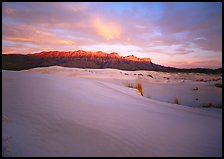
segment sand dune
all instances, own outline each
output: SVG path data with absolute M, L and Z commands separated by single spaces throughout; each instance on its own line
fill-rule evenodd
M 138 82 L 142 83 L 143 87 L 144 96 L 151 99 L 171 103 L 175 103 L 176 98 L 179 100 L 180 104 L 193 107 L 201 107 L 206 106 L 210 104 L 214 106 L 222 106 L 222 89 L 214 86 L 214 84 L 218 83 L 222 83 L 222 75 L 212 75 L 197 73 L 169 73 L 150 71 L 125 71 L 113 69 L 89 69 L 63 68 L 56 66 L 51 67 L 30 69 L 26 71 L 50 74 L 77 77 L 86 78 L 97 79 L 98 81 L 111 83 L 126 87 L 130 84 L 136 86 Z
M 211 108 L 201 108 L 201 104 L 208 102 L 213 102 L 213 104 L 222 104 L 221 95 L 222 89 L 214 86 L 212 82 L 203 82 L 194 80 L 193 75 L 191 75 L 192 79 L 174 79 L 178 78 L 176 74 L 169 74 L 145 71 L 124 71 L 112 69 L 97 70 L 93 69 L 86 69 L 64 68 L 56 67 L 38 68 L 25 71 L 2 71 L 3 86 L 2 91 L 3 95 L 3 125 L 2 129 L 3 139 L 3 156 L 222 156 L 222 114 L 221 109 Z M 128 88 L 126 84 L 132 82 L 142 82 L 144 94 L 143 97 L 139 95 L 137 90 L 132 88 Z M 182 105 L 174 104 L 170 101 L 175 96 L 179 97 Z M 198 98 L 201 103 L 197 105 L 193 101 L 187 102 L 192 98 Z M 218 78 L 204 75 L 200 75 L 204 78 Z M 191 89 L 198 87 L 197 93 Z M 169 76 L 169 80 L 164 78 L 165 75 Z M 154 78 L 147 76 L 150 73 Z M 190 78 L 186 74 L 186 78 Z M 212 94 L 216 97 L 215 100 Z

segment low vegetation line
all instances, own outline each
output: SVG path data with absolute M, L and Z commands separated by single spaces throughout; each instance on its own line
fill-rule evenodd
M 180 104 L 180 100 L 177 98 L 175 98 L 174 101 L 175 104 Z
M 134 84 L 129 83 L 128 82 L 127 87 L 132 88 L 134 88 L 138 90 L 141 95 L 142 96 L 143 96 L 143 92 L 142 85 L 141 83 L 138 83 L 137 86 Z

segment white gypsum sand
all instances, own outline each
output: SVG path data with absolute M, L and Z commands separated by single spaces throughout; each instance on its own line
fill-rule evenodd
M 208 82 L 195 81 L 191 79 L 184 81 L 184 84 L 180 84 L 181 79 L 175 79 L 177 74 L 169 74 L 150 71 L 151 74 L 154 78 L 147 76 L 149 71 L 126 71 L 111 69 L 95 70 L 97 69 L 86 69 L 66 68 L 56 67 L 39 68 L 23 71 L 2 71 L 2 87 L 3 106 L 2 111 L 3 156 L 222 156 L 222 114 L 221 109 L 211 108 L 202 108 L 197 105 L 194 107 L 179 105 L 166 101 L 166 97 L 176 91 L 177 95 L 185 95 L 177 85 L 180 85 L 182 89 L 193 86 L 198 88 L 201 93 L 207 89 L 217 93 L 217 98 L 207 102 L 219 103 L 219 96 L 222 89 L 213 86 Z M 127 83 L 134 82 L 142 82 L 144 97 L 140 96 L 137 90 L 132 88 L 127 87 Z M 146 95 L 152 95 L 150 91 L 151 86 L 156 95 L 149 99 Z M 169 88 L 169 92 L 161 88 L 156 88 L 156 85 Z M 199 99 L 206 103 L 208 99 L 203 99 L 204 93 Z M 195 92 L 190 88 L 185 93 L 187 97 L 189 92 Z M 164 78 L 165 75 L 170 76 L 170 81 Z M 182 97 L 180 104 L 184 101 Z M 175 90 L 175 83 L 177 86 Z
M 96 79 L 99 81 L 113 83 L 122 86 L 131 87 L 136 87 L 138 83 L 141 83 L 143 86 L 144 97 L 164 102 L 175 103 L 175 99 L 178 99 L 179 104 L 194 107 L 201 107 L 210 105 L 219 107 L 222 106 L 222 89 L 214 85 L 222 83 L 222 75 L 211 75 L 199 73 L 169 73 L 150 71 L 127 71 L 112 69 L 88 69 L 68 68 L 64 68 L 56 66 L 52 67 L 40 68 L 31 69 L 26 71 L 35 72 L 48 74 L 52 74 L 66 76 L 78 77 Z

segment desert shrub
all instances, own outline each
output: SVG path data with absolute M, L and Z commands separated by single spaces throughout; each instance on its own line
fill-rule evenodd
M 196 87 L 192 90 L 199 90 L 198 87 Z
M 174 101 L 175 104 L 180 104 L 180 102 L 178 98 L 175 98 Z
M 207 108 L 209 107 L 212 107 L 214 105 L 210 103 L 206 105 L 201 106 Z
M 150 77 L 152 78 L 154 77 L 150 74 L 146 75 Z
M 214 78 L 206 80 L 204 79 L 199 79 L 195 81 L 198 81 L 206 82 L 213 81 L 217 81 L 221 80 L 220 76 L 219 78 Z
M 167 77 L 162 77 L 165 79 L 169 80 L 171 78 Z
M 206 105 L 204 105 L 201 107 L 208 108 L 212 108 L 210 107 L 217 108 L 222 108 L 222 105 L 215 105 L 211 103 L 210 103 Z
M 222 88 L 222 83 L 216 83 L 215 86 L 219 88 Z
M 142 84 L 140 83 L 138 83 L 137 88 L 137 89 L 140 93 L 143 97 L 143 95 Z
M 218 78 L 214 78 L 208 81 L 217 81 L 222 79 L 219 77 Z
M 202 79 L 198 79 L 195 81 L 199 81 L 204 82 L 206 80 Z
M 140 73 L 139 75 L 138 73 L 138 76 L 142 76 L 144 75 Z
M 134 88 L 138 90 L 143 97 L 143 91 L 141 83 L 138 83 L 137 86 L 135 84 L 129 83 L 128 82 L 127 87 L 132 88 Z
M 130 88 L 135 88 L 137 87 L 132 84 L 132 83 L 128 83 L 127 86 Z

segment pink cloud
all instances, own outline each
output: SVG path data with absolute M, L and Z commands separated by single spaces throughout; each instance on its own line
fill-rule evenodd
M 34 49 L 39 50 L 44 48 L 57 49 L 73 49 L 91 46 L 116 46 L 124 45 L 123 49 L 129 46 L 136 46 L 135 53 L 147 57 L 157 54 L 155 57 L 164 56 L 168 61 L 176 55 L 180 61 L 183 55 L 188 60 L 198 54 L 202 56 L 207 51 L 222 52 L 222 39 L 221 35 L 222 31 L 220 10 L 210 8 L 205 5 L 194 5 L 180 6 L 175 3 L 160 3 L 162 10 L 157 12 L 156 7 L 152 7 L 152 3 L 145 3 L 140 6 L 136 6 L 119 12 L 116 9 L 112 10 L 105 9 L 106 3 L 77 3 L 3 3 L 3 41 L 7 41 L 17 43 L 24 43 L 24 47 L 29 51 Z M 5 45 L 3 53 L 9 52 L 11 45 Z M 116 52 L 121 52 L 120 46 L 113 49 Z M 205 37 L 206 40 L 193 40 L 199 37 Z M 124 49 L 121 51 L 129 52 L 130 49 Z M 201 50 L 199 54 L 194 48 Z M 174 48 L 175 45 L 179 47 Z M 218 53 L 216 57 L 220 56 Z
M 220 68 L 222 61 L 221 63 L 221 59 L 219 60 L 198 60 L 192 61 L 194 60 L 189 60 L 178 62 L 172 62 L 166 64 L 169 66 L 170 66 L 178 68 L 211 68 L 215 69 L 216 68 Z

